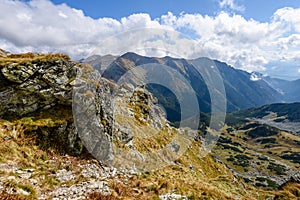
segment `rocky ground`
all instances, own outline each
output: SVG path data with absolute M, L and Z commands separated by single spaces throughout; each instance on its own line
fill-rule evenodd
M 55 200 L 64 199 L 76 200 L 83 199 L 92 199 L 96 195 L 100 199 L 100 195 L 104 198 L 109 196 L 114 192 L 121 192 L 116 189 L 117 184 L 111 187 L 108 182 L 114 182 L 122 184 L 137 175 L 134 171 L 121 170 L 111 167 L 105 167 L 94 160 L 80 161 L 73 157 L 65 155 L 63 159 L 64 163 L 62 169 L 50 175 L 51 176 L 58 181 L 60 186 L 53 187 L 53 190 L 45 190 L 41 184 L 46 177 L 39 171 L 35 169 L 22 169 L 17 163 L 11 162 L 3 164 L 0 164 L 0 172 L 6 172 L 4 176 L 0 176 L 0 193 L 2 196 L 6 195 L 8 199 L 15 197 L 12 195 L 20 195 L 19 198 L 32 198 L 33 191 L 39 191 L 34 195 L 38 199 L 51 199 Z M 186 197 L 176 194 L 159 195 L 159 199 L 167 200 L 172 199 L 187 199 Z M 48 162 L 52 164 L 60 164 L 61 160 L 59 161 L 52 157 Z M 139 188 L 134 188 L 134 193 L 141 193 L 144 191 Z M 74 164 L 77 161 L 77 165 L 70 169 L 69 166 Z M 24 184 L 23 187 L 15 188 L 19 184 Z M 29 183 L 33 188 L 24 185 Z

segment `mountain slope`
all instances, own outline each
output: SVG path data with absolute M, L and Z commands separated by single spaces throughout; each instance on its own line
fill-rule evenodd
M 117 57 L 118 56 L 108 55 L 102 56 L 98 55 L 94 55 L 82 60 L 79 62 L 87 63 L 93 67 L 93 68 L 97 70 L 102 74 L 107 68 Z
M 215 156 L 219 158 L 249 183 L 260 187 L 277 188 L 298 176 L 300 164 L 300 122 L 300 103 L 289 103 L 291 104 L 278 103 L 240 111 L 228 114 L 226 122 L 229 126 L 224 127 L 217 145 L 213 152 Z
M 232 113 L 227 115 L 227 120 L 226 118 L 228 124 L 235 124 L 242 123 L 248 121 L 255 121 L 262 124 L 266 124 L 291 133 L 298 135 L 300 134 L 300 103 L 277 103 L 279 104 L 274 104 L 262 106 L 257 108 L 253 108 Z
M 233 115 L 233 116 L 241 118 L 262 118 L 270 114 L 271 113 L 276 113 L 277 117 L 286 119 L 292 122 L 300 122 L 300 103 L 275 103 L 277 104 L 265 105 L 260 107 L 252 108 L 245 110 L 239 111 L 231 114 Z
M 216 67 L 219 71 L 225 87 L 227 103 L 227 111 L 233 111 L 281 101 L 282 97 L 281 93 L 274 89 L 264 81 L 252 81 L 249 73 L 239 70 L 233 68 L 224 63 L 206 58 L 201 58 L 194 60 L 187 60 L 168 57 L 160 58 L 154 58 L 141 56 L 134 53 L 127 53 L 117 58 L 103 73 L 102 76 L 108 79 L 116 82 L 128 71 L 140 65 L 153 64 L 159 64 L 166 65 L 176 70 L 189 82 L 196 93 L 199 104 L 200 111 L 209 113 L 211 101 L 208 88 L 204 80 L 203 75 L 207 76 L 206 78 L 210 78 L 209 76 L 215 76 L 212 73 L 212 67 Z M 147 87 L 155 96 L 160 97 L 159 100 L 162 105 L 168 110 L 173 111 L 168 114 L 168 120 L 175 121 L 180 119 L 180 109 L 178 106 L 178 101 L 175 97 L 170 98 L 173 106 L 169 106 L 170 99 L 163 98 L 163 96 L 173 96 L 164 89 L 157 87 Z M 178 87 L 180 87 L 180 81 L 177 81 Z M 196 62 L 198 66 L 194 66 Z
M 282 87 L 286 94 L 286 100 L 289 102 L 299 102 L 300 100 L 300 79 L 292 81 L 291 81 L 287 83 Z
M 284 80 L 276 78 L 268 77 L 270 76 L 265 76 L 259 73 L 255 72 L 253 72 L 252 75 L 258 80 L 264 81 L 265 82 L 270 86 L 282 94 L 282 101 L 287 103 L 298 102 L 300 101 L 300 79 L 289 81 L 291 80 Z
M 265 124 L 261 124 L 254 121 L 250 121 L 245 123 L 240 123 L 239 126 L 228 126 L 223 129 L 219 140 L 216 147 L 213 150 L 213 156 L 219 159 L 235 172 L 238 176 L 243 177 L 246 182 L 259 187 L 269 188 L 271 189 L 278 188 L 293 178 L 299 172 L 300 162 L 300 137 Z

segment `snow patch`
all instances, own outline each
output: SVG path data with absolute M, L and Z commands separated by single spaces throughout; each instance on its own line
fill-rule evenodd
M 255 73 L 251 73 L 250 78 L 251 81 L 258 81 L 262 79 L 261 76 Z

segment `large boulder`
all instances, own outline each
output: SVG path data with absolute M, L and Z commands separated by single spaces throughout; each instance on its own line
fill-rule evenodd
M 23 116 L 41 109 L 48 109 L 56 105 L 62 105 L 71 106 L 72 101 L 72 84 L 76 76 L 76 72 L 75 69 L 76 63 L 72 62 L 66 55 L 40 55 L 28 54 L 26 55 L 13 55 L 1 58 L 0 71 L 0 100 L 1 104 L 0 111 L 0 117 L 5 118 L 20 116 Z
M 61 153 L 81 154 L 84 150 L 81 138 L 79 132 L 85 131 L 74 119 L 74 112 L 72 112 L 74 88 L 77 88 L 76 92 L 78 92 L 80 87 L 80 78 L 77 73 L 84 71 L 87 76 L 93 76 L 93 70 L 90 66 L 73 62 L 68 56 L 60 54 L 49 55 L 28 53 L 26 54 L 10 54 L 0 55 L 0 118 L 18 122 L 22 124 L 26 130 L 26 133 L 37 134 L 41 147 L 46 148 L 53 148 L 57 150 Z M 112 114 L 109 97 L 110 93 L 109 86 L 98 76 L 92 81 L 88 78 L 85 84 L 97 85 L 95 92 L 96 99 L 93 99 L 95 116 L 94 123 L 101 124 L 100 129 L 108 135 L 111 135 Z M 89 105 L 83 105 L 84 109 L 90 109 Z M 87 122 L 91 119 L 85 116 L 83 119 Z M 83 87 L 84 95 L 87 88 Z M 87 97 L 83 96 L 77 95 L 76 97 Z

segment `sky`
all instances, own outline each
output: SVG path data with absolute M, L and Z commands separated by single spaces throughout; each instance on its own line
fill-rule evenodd
M 148 56 L 166 56 L 181 57 L 190 59 L 205 56 L 225 62 L 236 68 L 248 71 L 256 71 L 273 77 L 292 80 L 300 78 L 300 0 L 150 0 L 104 0 L 98 1 L 88 0 L 0 0 L 0 48 L 16 53 L 32 51 L 47 53 L 66 53 L 76 60 L 95 54 L 110 54 L 119 55 L 131 51 Z

